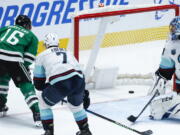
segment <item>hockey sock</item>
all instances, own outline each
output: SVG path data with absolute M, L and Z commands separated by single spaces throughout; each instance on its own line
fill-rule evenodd
M 4 106 L 7 102 L 7 99 L 9 87 L 9 83 L 10 79 L 9 75 L 3 75 L 5 76 L 1 76 L 0 79 L 0 106 Z
M 43 109 L 39 112 L 41 113 L 41 118 L 44 130 L 50 130 L 52 133 L 54 130 L 53 117 L 53 113 L 51 109 Z
M 7 103 L 8 89 L 9 88 L 1 88 L 2 87 L 6 87 L 4 86 L 0 86 L 0 102 L 0 106 L 5 105 Z M 8 86 L 7 85 L 7 87 L 8 87 Z
M 37 102 L 33 104 L 30 108 L 32 112 L 40 113 L 38 112 L 40 112 L 39 107 L 39 106 L 38 102 Z
M 7 101 L 7 95 L 1 94 L 0 95 L 0 108 L 4 107 Z
M 83 109 L 83 104 L 81 104 L 78 106 L 73 105 L 70 103 L 68 103 L 68 105 L 70 109 L 73 114 L 75 120 L 80 130 L 87 129 L 88 129 L 88 121 L 86 112 L 84 108 Z
M 25 100 L 27 104 L 32 111 L 33 112 L 40 112 L 39 109 L 38 103 L 38 99 L 36 95 L 34 87 L 31 83 L 27 82 L 28 83 L 23 83 L 19 84 L 19 86 L 21 90 L 21 91 L 23 94 L 25 98 Z
M 78 126 L 80 130 L 82 130 L 88 128 L 88 124 L 87 123 L 88 121 L 86 113 L 84 109 L 80 110 L 82 111 L 74 112 L 73 115 Z

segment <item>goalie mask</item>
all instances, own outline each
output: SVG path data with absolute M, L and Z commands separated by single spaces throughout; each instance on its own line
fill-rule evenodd
M 45 34 L 44 44 L 46 48 L 53 47 L 58 47 L 59 43 L 59 41 L 58 36 L 54 33 L 50 33 L 46 35 Z
M 172 40 L 174 40 L 179 39 L 180 33 L 180 16 L 176 16 L 170 23 L 169 27 L 172 38 Z

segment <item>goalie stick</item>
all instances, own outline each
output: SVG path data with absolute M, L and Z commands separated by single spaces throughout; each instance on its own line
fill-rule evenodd
M 138 115 L 139 116 L 136 116 L 130 115 L 127 119 L 132 122 L 134 123 L 140 116 L 148 106 L 151 102 L 156 96 L 158 93 L 159 95 L 159 93 L 158 89 L 157 89 L 154 94 L 147 103 Z M 153 89 L 155 89 L 155 88 L 159 82 L 159 80 L 162 78 L 159 77 L 154 86 Z
M 156 94 L 160 93 L 158 91 L 158 89 L 155 93 L 144 107 L 138 115 L 139 116 L 136 116 L 130 115 L 127 119 L 132 122 L 135 122 L 140 116 L 151 102 L 156 96 Z
M 86 113 L 87 112 L 101 118 L 113 123 L 117 125 L 132 131 L 138 134 L 143 135 L 149 135 L 153 134 L 153 131 L 151 130 L 142 131 L 142 132 L 127 126 L 116 121 L 111 119 L 99 114 L 92 111 L 88 109 L 86 109 Z M 65 100 L 63 100 L 61 101 L 67 103 L 67 101 Z

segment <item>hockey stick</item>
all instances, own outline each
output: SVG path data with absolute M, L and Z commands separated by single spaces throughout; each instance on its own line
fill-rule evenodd
M 151 102 L 156 96 L 156 94 L 160 93 L 158 91 L 158 89 L 155 93 L 144 107 L 138 115 L 139 116 L 136 116 L 130 115 L 127 119 L 132 122 L 135 122 L 140 116 Z
M 136 134 L 145 135 L 149 135 L 153 134 L 153 131 L 151 130 L 147 130 L 142 132 L 129 127 L 125 125 L 111 119 L 99 114 L 87 109 L 86 108 L 86 112 L 90 113 L 96 116 L 106 120 L 120 126 L 132 131 L 138 133 Z M 61 101 L 67 103 L 67 101 L 65 100 L 63 100 Z
M 136 116 L 130 115 L 127 119 L 132 122 L 135 122 L 140 116 L 151 102 L 156 96 L 158 93 L 159 95 L 159 93 L 158 89 L 157 89 L 153 96 L 151 98 L 141 111 L 138 115 L 139 116 Z M 153 88 L 154 90 L 155 88 L 159 82 L 159 80 L 162 78 L 159 77 L 157 81 L 156 82 L 156 83 Z
M 147 130 L 142 132 L 129 127 L 125 125 L 111 119 L 99 114 L 87 109 L 86 111 L 94 115 L 104 119 L 115 124 L 127 129 L 132 131 L 138 134 L 143 135 L 149 135 L 153 134 L 152 130 Z

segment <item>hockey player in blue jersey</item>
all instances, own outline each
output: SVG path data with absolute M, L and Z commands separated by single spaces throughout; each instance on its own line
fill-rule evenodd
M 53 33 L 48 33 L 45 37 L 44 43 L 47 49 L 36 57 L 35 67 L 34 72 L 34 84 L 37 90 L 42 90 L 42 94 L 39 98 L 41 113 L 41 118 L 43 126 L 45 131 L 44 135 L 54 135 L 53 113 L 51 107 L 58 103 L 66 97 L 68 102 L 69 107 L 72 112 L 76 122 L 80 130 L 76 135 L 92 135 L 89 129 L 87 115 L 85 110 L 83 107 L 83 100 L 89 101 L 87 96 L 84 100 L 85 83 L 84 76 L 81 69 L 79 64 L 73 55 L 63 49 L 58 47 L 59 41 L 57 35 Z M 89 103 L 84 106 L 88 107 Z M 88 103 L 90 102 L 85 102 Z
M 157 96 L 151 103 L 150 108 L 151 118 L 156 119 L 163 119 L 176 118 L 180 119 L 180 69 L 180 16 L 176 16 L 178 17 L 173 18 L 169 25 L 170 31 L 169 38 L 166 42 L 165 47 L 162 54 L 159 69 L 156 71 L 154 84 L 151 89 L 150 89 L 148 94 L 150 95 L 154 95 L 157 90 L 158 92 Z M 167 93 L 166 90 L 167 81 L 171 80 L 173 75 L 175 75 L 175 87 L 173 88 L 174 92 Z

